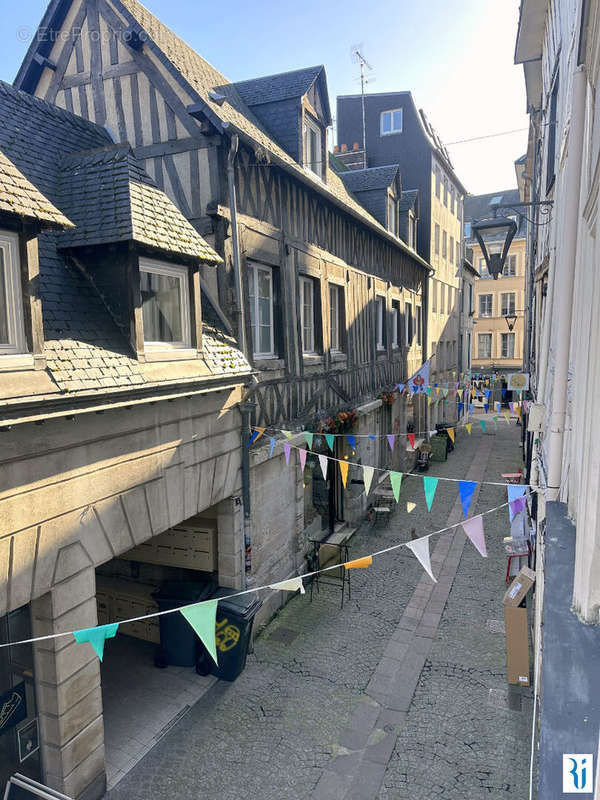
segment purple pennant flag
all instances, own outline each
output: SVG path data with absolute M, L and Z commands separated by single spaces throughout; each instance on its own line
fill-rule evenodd
M 391 434 L 387 434 L 387 440 L 391 450 L 393 453 L 395 441 L 395 435 Z
M 514 413 L 514 404 L 513 402 L 509 402 L 509 406 L 511 413 Z
M 509 505 L 509 518 L 511 523 L 515 515 L 519 511 L 513 511 L 513 502 L 524 497 L 527 488 L 523 485 L 507 484 L 507 490 Z
M 455 389 L 459 389 L 460 384 L 461 383 L 457 382 L 455 384 Z
M 491 394 L 491 390 L 489 389 L 485 389 L 484 392 L 485 395 L 487 400 L 489 400 Z
M 467 517 L 473 494 L 476 487 L 477 483 L 473 481 L 459 481 L 459 493 L 465 517 Z
M 273 454 L 274 449 L 276 442 L 276 441 L 274 438 L 270 437 L 270 450 L 269 457 L 271 458 Z
M 522 496 L 510 502 L 509 506 L 512 513 L 513 517 L 524 510 L 526 505 L 526 497 Z
M 524 412 L 528 413 L 528 401 L 524 400 L 523 401 L 523 408 Z
M 487 553 L 483 525 L 483 519 L 481 515 L 479 515 L 470 519 L 463 521 L 462 526 L 466 534 L 473 544 L 483 557 L 487 557 Z
M 307 450 L 303 448 L 299 448 L 299 458 L 301 466 L 301 469 L 304 470 L 306 462 L 307 454 Z
M 285 454 L 286 464 L 289 465 L 290 453 L 291 448 L 289 444 L 288 443 L 284 443 L 283 445 Z
M 352 449 L 355 449 L 356 445 L 355 435 L 347 435 L 346 438 Z

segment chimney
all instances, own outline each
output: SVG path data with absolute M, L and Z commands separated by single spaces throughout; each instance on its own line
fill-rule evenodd
M 340 149 L 339 145 L 334 145 L 334 150 L 332 151 L 336 154 L 339 153 Z
M 358 142 L 354 142 L 353 145 L 353 151 L 357 151 L 360 149 L 359 144 Z
M 341 147 L 341 152 L 344 153 L 348 151 L 348 148 L 346 144 L 342 144 Z

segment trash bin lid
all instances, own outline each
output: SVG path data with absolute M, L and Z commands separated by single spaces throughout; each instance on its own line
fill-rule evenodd
M 153 598 L 157 600 L 168 601 L 181 604 L 197 602 L 209 598 L 214 590 L 215 585 L 214 582 L 181 580 L 168 580 L 162 582 L 157 591 L 153 593 Z
M 254 615 L 262 605 L 262 600 L 259 599 L 256 592 L 250 592 L 246 594 L 228 597 L 236 590 L 225 587 L 221 587 L 212 595 L 212 599 L 219 598 L 218 610 L 244 618 L 248 618 Z M 223 597 L 227 599 L 219 599 Z

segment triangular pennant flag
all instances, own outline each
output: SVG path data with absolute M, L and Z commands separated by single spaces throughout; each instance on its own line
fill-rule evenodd
M 439 394 L 440 390 L 440 388 L 436 386 L 436 395 Z
M 447 397 L 448 393 L 448 388 L 445 388 L 442 390 L 444 397 Z
M 339 464 L 340 471 L 342 479 L 343 487 L 346 488 L 348 469 L 349 465 L 347 461 L 340 461 Z
M 259 437 L 259 431 L 255 430 L 251 433 L 251 435 L 248 444 L 250 447 Z
M 429 436 L 433 436 L 437 435 L 438 431 L 436 430 L 430 430 L 429 432 Z
M 471 435 L 472 425 L 472 423 L 466 423 L 465 426 L 469 435 Z
M 395 435 L 393 434 L 388 434 L 386 437 L 390 448 L 393 453 L 395 441 Z
M 465 517 L 467 517 L 473 494 L 477 485 L 475 481 L 459 481 L 459 491 Z
M 403 474 L 395 471 L 390 471 L 390 479 L 395 500 L 399 503 L 399 496 L 402 480 Z
M 254 429 L 254 430 L 258 432 L 258 436 L 256 437 L 257 439 L 261 437 L 265 432 L 266 428 L 264 427 L 259 427 L 255 426 Z
M 513 402 L 509 402 L 509 408 L 512 414 L 515 410 L 515 405 Z
M 496 401 L 495 404 L 496 411 L 499 412 L 501 411 L 501 403 L 498 401 Z
M 281 431 L 285 437 L 289 439 L 290 438 L 294 435 L 293 434 L 291 431 L 287 430 L 283 430 Z
M 323 475 L 323 479 L 326 480 L 327 478 L 328 459 L 325 455 L 319 454 L 318 457 L 321 469 Z
M 510 413 L 507 411 L 506 410 L 503 414 L 506 420 L 507 424 L 510 424 Z
M 290 451 L 291 447 L 289 444 L 285 443 L 283 444 L 286 463 L 288 465 L 289 465 L 290 455 Z
M 270 448 L 269 457 L 271 458 L 273 454 L 274 449 L 276 442 L 276 440 L 272 437 L 270 437 Z
M 501 390 L 502 398 L 505 399 L 506 397 L 506 392 L 507 392 L 506 388 L 502 388 Z
M 491 394 L 491 390 L 489 389 L 485 389 L 484 392 L 485 395 L 487 400 L 489 400 Z
M 356 440 L 354 435 L 347 435 L 346 438 L 348 442 L 353 450 L 356 448 Z
M 458 390 L 460 385 L 460 382 L 455 382 L 455 390 Z
M 516 413 L 518 418 L 520 419 L 521 417 L 521 408 L 518 404 L 515 408 Z
M 458 405 L 458 413 L 460 417 L 464 408 L 464 404 L 463 402 L 459 402 Z
M 304 434 L 306 440 L 308 445 L 309 449 L 312 449 L 313 445 L 313 443 L 314 433 L 305 431 Z
M 454 427 L 449 427 L 446 429 L 449 436 L 453 443 L 455 442 L 455 434 Z
M 332 453 L 334 449 L 334 443 L 335 439 L 333 434 L 327 433 L 326 432 L 325 437 L 330 450 Z
M 487 553 L 485 541 L 482 516 L 479 515 L 462 522 L 462 526 L 465 533 L 483 557 L 487 557 Z
M 495 424 L 496 422 L 496 426 L 499 419 L 499 417 L 498 415 L 494 415 L 493 420 Z
M 528 401 L 524 400 L 523 401 L 523 409 L 526 414 L 528 411 Z
M 416 508 L 416 503 L 409 501 L 408 501 L 406 505 L 407 512 L 410 513 Z
M 429 385 L 426 389 L 426 392 L 429 397 L 431 394 L 431 388 Z
M 428 404 L 430 407 L 432 403 L 432 399 L 429 395 L 428 400 Z
M 79 643 L 89 642 L 97 654 L 100 661 L 102 661 L 105 641 L 108 638 L 113 638 L 116 634 L 120 623 L 112 623 L 85 629 L 81 629 L 73 632 L 76 641 Z
M 490 404 L 486 403 L 484 405 L 484 411 L 487 415 L 489 409 L 489 405 Z
M 472 402 L 469 406 L 469 414 L 472 415 L 474 410 L 474 405 Z
M 513 501 L 525 495 L 526 487 L 522 485 L 511 484 L 507 485 L 507 490 L 509 505 L 509 517 L 511 522 L 512 522 L 514 515 L 511 505 Z
M 368 495 L 371 485 L 374 473 L 374 468 L 370 466 L 363 466 L 363 477 L 365 492 Z
M 395 390 L 401 392 L 404 390 L 405 386 L 405 384 L 398 384 L 395 386 Z
M 415 442 L 415 434 L 413 433 L 408 433 L 407 436 L 410 444 L 413 450 L 414 450 Z
M 424 483 L 424 489 L 427 506 L 428 511 L 430 511 L 433 502 L 437 487 L 439 478 L 435 477 L 425 477 L 425 475 L 423 479 Z
M 483 432 L 486 433 L 486 420 L 482 419 L 479 420 Z
M 520 513 L 525 509 L 526 503 L 526 496 L 521 497 L 517 498 L 509 503 L 509 508 L 512 513 L 513 517 Z
M 299 458 L 301 466 L 301 469 L 304 470 L 306 462 L 307 456 L 307 450 L 303 448 L 299 448 L 298 452 L 299 454 Z
M 367 568 L 372 565 L 373 561 L 373 557 L 369 555 L 364 557 L 347 562 L 343 563 L 346 570 L 358 568 Z
M 214 661 L 218 666 L 216 646 L 216 615 L 218 600 L 214 599 L 181 608 L 180 612 L 191 626 L 204 645 Z
M 449 401 L 447 400 L 442 401 L 445 403 L 443 404 L 447 406 L 448 404 L 449 406 Z
M 286 580 L 270 585 L 269 588 L 276 590 L 283 590 L 293 592 L 300 590 L 300 594 L 305 594 L 305 590 L 302 579 L 301 577 L 295 577 L 290 579 Z
M 405 543 L 406 545 L 413 552 L 425 570 L 430 576 L 434 582 L 438 582 L 433 573 L 431 567 L 429 544 L 429 536 L 420 538 Z
M 376 440 L 377 436 L 373 434 L 369 434 L 368 437 L 371 440 Z

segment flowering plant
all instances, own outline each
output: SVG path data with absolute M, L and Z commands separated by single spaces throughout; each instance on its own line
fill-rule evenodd
M 335 416 L 328 417 L 321 421 L 319 428 L 319 433 L 342 433 L 351 430 L 357 422 L 357 415 L 355 410 L 338 412 Z
M 383 391 L 379 396 L 383 404 L 391 406 L 394 401 L 394 392 L 387 392 Z

